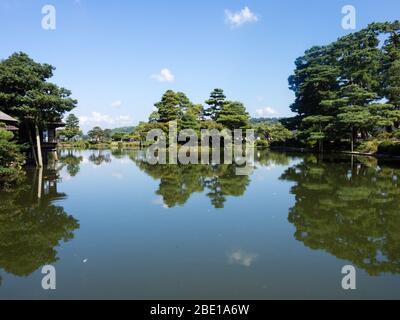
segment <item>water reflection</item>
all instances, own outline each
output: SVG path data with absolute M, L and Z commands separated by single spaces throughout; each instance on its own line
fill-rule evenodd
M 374 158 L 327 157 L 323 159 L 312 155 L 299 155 L 297 164 L 290 166 L 295 156 L 283 153 L 258 150 L 256 154 L 256 168 L 260 168 L 285 170 L 280 179 L 294 184 L 290 191 L 295 197 L 295 204 L 289 211 L 289 222 L 296 226 L 295 239 L 314 250 L 324 250 L 338 258 L 347 260 L 373 275 L 384 273 L 400 273 L 400 194 L 399 183 L 400 169 L 389 165 L 382 165 Z M 46 264 L 54 263 L 57 259 L 56 247 L 63 241 L 71 241 L 75 230 L 79 228 L 79 223 L 54 201 L 63 199 L 67 196 L 57 191 L 58 172 L 65 170 L 70 177 L 76 177 L 80 172 L 82 163 L 90 162 L 96 166 L 113 165 L 111 174 L 116 184 L 126 182 L 122 179 L 126 169 L 118 164 L 135 164 L 142 172 L 158 181 L 158 186 L 154 191 L 158 197 L 154 203 L 165 208 L 184 206 L 195 193 L 202 193 L 215 209 L 223 209 L 230 197 L 241 197 L 246 201 L 245 195 L 251 183 L 252 176 L 236 176 L 236 165 L 150 165 L 145 160 L 143 151 L 133 150 L 96 150 L 82 153 L 66 149 L 59 154 L 59 164 L 57 169 L 28 172 L 27 182 L 8 193 L 0 193 L 0 268 L 15 275 L 26 276 Z M 229 263 L 249 267 L 257 260 L 258 254 L 238 249 L 227 254 Z M 257 203 L 248 203 L 249 210 L 262 210 Z M 258 190 L 262 194 L 271 190 Z
M 228 196 L 238 197 L 243 195 L 250 182 L 249 176 L 236 176 L 236 165 L 151 165 L 139 157 L 132 157 L 132 159 L 139 168 L 154 179 L 161 180 L 156 194 L 162 197 L 163 202 L 166 207 L 170 208 L 184 205 L 194 193 L 198 193 L 207 192 L 207 196 L 215 208 L 223 208 Z
M 224 208 L 228 196 L 236 197 L 240 197 L 244 195 L 251 182 L 250 175 L 242 176 L 238 176 L 236 171 L 237 167 L 235 164 L 227 165 L 223 164 L 219 165 L 152 165 L 145 161 L 144 152 L 130 152 L 129 155 L 133 162 L 144 172 L 155 179 L 160 180 L 159 188 L 156 192 L 157 195 L 161 196 L 164 206 L 168 208 L 184 205 L 194 193 L 201 193 L 205 192 L 214 208 L 219 209 Z M 258 150 L 255 155 L 257 165 L 267 167 L 272 167 L 276 165 L 289 165 L 290 159 L 285 153 L 270 152 L 266 150 Z M 115 154 L 121 157 L 119 152 Z
M 59 161 L 60 165 L 59 170 L 61 170 L 65 167 L 67 171 L 70 176 L 71 177 L 75 177 L 80 171 L 80 165 L 83 160 L 83 156 L 76 156 L 74 151 L 72 150 L 68 150 L 61 152 L 59 156 Z
M 66 213 L 63 207 L 53 202 L 63 199 L 67 196 L 57 191 L 57 185 L 58 175 L 56 170 L 44 170 L 28 170 L 26 182 L 10 192 L 0 192 L 0 267 L 9 273 L 19 276 L 28 276 L 42 266 L 58 261 L 56 248 L 62 241 L 66 242 L 74 238 L 74 231 L 79 228 L 78 221 Z
M 229 263 L 234 264 L 240 265 L 246 267 L 251 267 L 251 266 L 256 260 L 258 256 L 258 254 L 247 252 L 239 249 L 230 253 L 228 257 Z
M 295 195 L 296 201 L 295 206 L 290 209 L 289 220 L 296 228 L 295 238 L 314 250 L 324 250 L 341 259 L 347 260 L 366 271 L 371 275 L 378 275 L 382 273 L 391 273 L 396 274 L 400 272 L 400 191 L 398 179 L 400 175 L 400 169 L 388 166 L 379 166 L 375 159 L 363 158 L 355 158 L 342 160 L 335 158 L 318 159 L 314 156 L 307 156 L 301 163 L 286 170 L 281 179 L 296 183 L 290 192 Z
M 105 163 L 109 163 L 112 161 L 111 154 L 108 150 L 93 150 L 90 156 L 89 157 L 89 161 L 94 164 L 94 165 L 99 166 Z

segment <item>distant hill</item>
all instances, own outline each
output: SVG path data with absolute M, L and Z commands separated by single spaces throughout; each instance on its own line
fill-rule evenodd
M 135 128 L 134 126 L 127 126 L 129 127 L 124 127 L 116 128 L 111 130 L 111 134 L 118 133 L 116 132 L 121 132 L 127 134 L 128 134 L 132 133 Z
M 279 118 L 253 118 L 249 121 L 253 124 L 267 123 L 270 124 L 278 123 L 281 119 Z

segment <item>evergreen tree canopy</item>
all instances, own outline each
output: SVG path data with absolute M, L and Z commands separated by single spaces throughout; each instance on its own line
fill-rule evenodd
M 219 113 L 217 120 L 217 122 L 227 128 L 232 130 L 237 129 L 244 129 L 249 126 L 250 122 L 250 117 L 245 108 L 243 104 L 239 102 L 226 102 Z
M 59 131 L 58 134 L 65 137 L 70 140 L 71 139 L 77 136 L 78 136 L 82 135 L 82 131 L 80 130 L 79 123 L 79 118 L 74 115 L 75 114 L 71 114 L 66 118 L 65 123 L 66 124 L 64 129 Z
M 290 89 L 294 91 L 296 98 L 291 107 L 292 111 L 297 113 L 301 121 L 300 129 L 312 140 L 336 140 L 340 138 L 350 138 L 352 150 L 357 139 L 368 139 L 378 132 L 386 130 L 390 132 L 400 127 L 398 112 L 400 100 L 400 21 L 391 23 L 375 23 L 360 31 L 347 35 L 328 45 L 320 47 L 314 47 L 306 51 L 304 55 L 296 60 L 296 70 L 289 80 Z M 329 123 L 322 124 L 321 117 L 329 117 Z
M 177 120 L 180 118 L 181 114 L 180 106 L 185 103 L 183 96 L 178 96 L 174 91 L 168 90 L 163 94 L 161 101 L 156 103 L 155 106 L 159 115 L 159 122 L 168 122 Z
M 15 53 L 7 59 L 0 62 L 0 102 L 1 110 L 13 116 L 26 123 L 42 126 L 48 122 L 57 121 L 61 120 L 64 113 L 72 110 L 76 106 L 77 101 L 70 98 L 71 92 L 48 81 L 53 75 L 54 67 L 48 64 L 41 64 L 34 61 L 25 53 Z
M 224 106 L 226 97 L 223 90 L 217 88 L 212 91 L 210 95 L 210 99 L 205 102 L 209 107 L 205 110 L 205 115 L 209 117 L 213 120 L 217 120 L 217 119 L 222 108 Z

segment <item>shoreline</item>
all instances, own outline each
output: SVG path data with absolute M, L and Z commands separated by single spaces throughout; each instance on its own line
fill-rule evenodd
M 60 150 L 65 149 L 93 150 L 109 150 L 114 149 L 137 150 L 141 150 L 145 148 L 145 146 L 136 145 L 132 145 L 132 143 L 128 143 L 121 147 L 115 144 L 106 144 L 92 145 L 89 147 L 83 147 L 67 145 L 61 145 L 56 148 Z M 330 151 L 326 151 L 320 154 L 340 154 L 360 156 L 371 157 L 381 159 L 387 159 L 400 160 L 400 155 L 394 155 L 378 153 L 369 153 L 353 151 L 346 151 L 332 150 Z M 308 148 L 292 147 L 265 147 L 255 146 L 254 149 L 266 150 L 288 152 L 295 152 L 306 153 L 319 154 L 318 152 Z M 209 150 L 213 150 L 213 148 L 206 148 Z
M 327 151 L 320 154 L 337 154 L 353 155 L 369 157 L 384 159 L 387 159 L 400 160 L 400 155 L 394 155 L 378 153 L 366 153 L 354 151 L 337 151 L 331 150 L 333 151 Z M 310 153 L 319 154 L 317 151 L 314 151 L 308 148 L 290 147 L 270 147 L 269 150 L 280 151 L 298 152 L 305 153 Z

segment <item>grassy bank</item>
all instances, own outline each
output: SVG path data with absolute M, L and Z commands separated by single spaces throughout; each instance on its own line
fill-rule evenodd
M 70 148 L 77 149 L 109 149 L 122 148 L 126 149 L 133 148 L 140 148 L 141 146 L 139 142 L 112 142 L 94 143 L 87 141 L 79 141 L 75 142 L 63 142 L 58 144 L 59 148 L 63 148 L 66 149 Z

